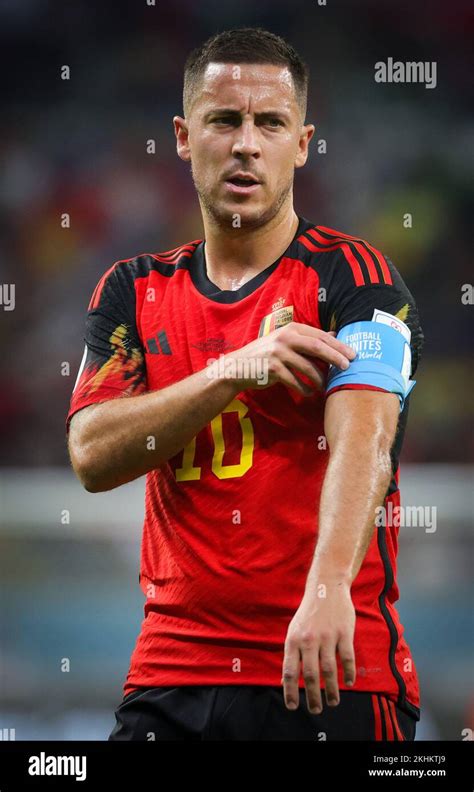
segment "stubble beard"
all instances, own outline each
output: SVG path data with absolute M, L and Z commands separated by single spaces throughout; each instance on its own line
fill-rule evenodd
M 214 201 L 211 195 L 211 191 L 199 183 L 195 176 L 191 162 L 191 174 L 195 188 L 201 203 L 203 209 L 214 222 L 218 226 L 224 229 L 232 228 L 238 231 L 241 228 L 246 230 L 263 226 L 272 220 L 278 214 L 293 188 L 293 178 L 289 179 L 286 185 L 280 188 L 271 204 L 263 212 L 259 212 L 253 217 L 246 218 L 244 213 L 240 218 L 240 224 L 234 225 L 236 217 L 239 213 L 238 207 L 233 211 L 226 209 L 220 207 L 219 202 Z

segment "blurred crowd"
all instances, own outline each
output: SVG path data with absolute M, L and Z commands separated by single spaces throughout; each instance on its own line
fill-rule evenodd
M 0 127 L 1 174 L 0 179 L 0 281 L 15 286 L 15 310 L 1 312 L 0 459 L 7 466 L 63 465 L 67 463 L 64 423 L 83 348 L 83 329 L 86 307 L 98 279 L 114 261 L 146 252 L 159 252 L 202 236 L 200 213 L 189 169 L 176 155 L 171 117 L 182 112 L 182 69 L 188 52 L 217 30 L 257 24 L 287 36 L 311 67 L 308 120 L 317 125 L 309 163 L 296 174 L 295 205 L 298 212 L 314 222 L 368 239 L 393 260 L 417 300 L 426 339 L 402 460 L 413 462 L 468 462 L 472 454 L 468 316 L 473 307 L 462 303 L 462 286 L 472 280 L 469 226 L 472 193 L 469 152 L 474 130 L 468 107 L 468 67 L 463 58 L 473 21 L 468 5 L 437 2 L 419 6 L 375 0 L 320 4 L 307 0 L 224 3 L 181 0 L 149 6 L 144 2 L 91 4 L 6 0 L 0 8 L 3 71 L 6 81 Z M 438 62 L 438 86 L 431 90 L 421 85 L 385 85 L 374 82 L 374 63 L 389 58 Z M 147 154 L 146 141 L 156 140 L 156 154 Z M 70 66 L 70 80 L 61 80 L 60 68 Z M 327 153 L 318 153 L 317 140 L 326 140 Z M 412 228 L 403 227 L 405 214 L 412 214 Z M 61 216 L 70 215 L 70 228 L 62 228 Z

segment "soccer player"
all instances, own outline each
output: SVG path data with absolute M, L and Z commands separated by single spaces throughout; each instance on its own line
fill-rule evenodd
M 168 251 L 118 261 L 104 273 L 91 297 L 86 320 L 85 348 L 67 419 L 71 463 L 87 492 L 104 492 L 147 474 L 140 582 L 145 598 L 145 614 L 110 740 L 413 740 L 420 710 L 417 674 L 395 605 L 399 595 L 396 577 L 398 530 L 390 516 L 399 501 L 399 457 L 422 336 L 414 300 L 391 261 L 365 240 L 308 221 L 293 210 L 293 172 L 305 164 L 315 126 L 306 123 L 308 69 L 286 40 L 262 29 L 237 29 L 216 34 L 187 58 L 184 79 L 184 117 L 174 117 L 178 156 L 190 165 L 202 212 L 205 236 Z M 388 519 L 375 519 L 380 507 Z

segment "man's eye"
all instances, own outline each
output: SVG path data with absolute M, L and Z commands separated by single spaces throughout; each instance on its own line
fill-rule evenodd
M 233 119 L 230 117 L 217 117 L 212 120 L 213 123 L 222 124 L 230 124 L 234 123 Z
M 271 126 L 282 126 L 283 124 L 281 120 L 277 118 L 269 118 L 267 122 L 268 125 Z

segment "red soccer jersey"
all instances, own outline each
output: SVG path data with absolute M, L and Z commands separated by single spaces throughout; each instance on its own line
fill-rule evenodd
M 318 534 L 319 499 L 328 459 L 323 426 L 325 396 L 318 392 L 307 399 L 280 383 L 269 388 L 244 390 L 180 452 L 146 477 L 146 504 L 141 557 L 140 582 L 145 598 L 144 616 L 123 693 L 144 686 L 240 684 L 281 685 L 284 643 L 288 626 L 301 601 Z M 235 350 L 291 320 L 327 330 L 340 328 L 353 321 L 370 320 L 375 308 L 398 315 L 411 329 L 412 376 L 416 370 L 422 339 L 414 300 L 391 261 L 366 242 L 313 224 L 301 217 L 295 238 L 280 258 L 236 291 L 222 291 L 207 278 L 203 241 L 197 240 L 164 254 L 145 254 L 114 264 L 98 282 L 87 313 L 84 355 L 67 418 L 87 405 L 164 388 L 200 370 L 222 354 Z M 419 719 L 419 693 L 416 671 L 395 605 L 399 595 L 396 579 L 398 527 L 377 527 L 351 591 L 356 612 L 355 647 L 357 679 L 353 690 L 383 693 Z M 386 498 L 399 505 L 398 460 L 408 409 L 408 398 L 403 410 L 392 455 L 393 478 Z M 345 688 L 338 657 L 339 687 Z

